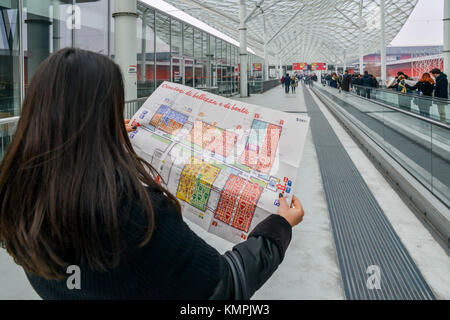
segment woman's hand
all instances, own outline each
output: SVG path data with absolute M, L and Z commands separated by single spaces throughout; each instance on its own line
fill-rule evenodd
M 278 214 L 287 220 L 289 224 L 293 227 L 302 222 L 304 214 L 304 211 L 302 205 L 297 197 L 293 196 L 292 201 L 290 207 L 289 207 L 285 198 L 280 193 L 280 200 L 279 198 L 280 205 L 278 210 Z
M 133 127 L 129 125 L 130 121 L 130 119 L 125 119 L 125 123 L 126 131 L 129 132 L 135 131 L 137 128 L 138 127 L 134 126 Z

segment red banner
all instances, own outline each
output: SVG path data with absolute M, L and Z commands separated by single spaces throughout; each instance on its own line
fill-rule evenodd
M 326 63 L 312 63 L 311 68 L 312 71 L 325 71 L 327 70 L 326 66 Z
M 303 62 L 304 63 L 293 63 L 293 71 L 298 71 L 307 70 L 307 68 L 308 64 Z
M 254 63 L 253 66 L 254 69 L 252 70 L 257 71 L 262 71 L 262 64 L 260 63 Z

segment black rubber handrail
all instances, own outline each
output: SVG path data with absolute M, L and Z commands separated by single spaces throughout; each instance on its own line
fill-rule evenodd
M 450 125 L 449 125 L 445 123 L 428 118 L 409 111 L 403 110 L 403 109 L 388 105 L 377 100 L 370 99 L 343 91 L 341 91 L 341 93 L 350 94 L 351 96 L 366 100 L 379 105 L 386 108 L 400 112 L 407 115 L 424 121 L 440 127 L 445 129 L 450 130 Z M 319 89 L 324 90 L 321 86 L 317 86 Z M 371 88 L 369 87 L 364 87 L 367 88 Z M 372 88 L 370 89 L 374 89 L 376 88 Z M 337 90 L 339 89 L 334 89 Z

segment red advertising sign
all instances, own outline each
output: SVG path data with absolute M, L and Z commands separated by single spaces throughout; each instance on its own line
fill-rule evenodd
M 327 69 L 326 63 L 312 63 L 311 68 L 312 71 L 326 71 Z
M 304 63 L 293 63 L 293 69 L 291 70 L 295 71 L 299 71 L 306 70 L 308 65 L 309 64 L 302 62 Z
M 260 63 L 254 63 L 253 65 L 254 71 L 262 71 L 262 64 Z

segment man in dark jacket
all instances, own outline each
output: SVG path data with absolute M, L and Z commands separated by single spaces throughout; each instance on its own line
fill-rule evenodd
M 363 93 L 364 97 L 370 99 L 371 87 L 373 87 L 373 84 L 372 75 L 369 74 L 368 71 L 364 71 L 364 75 L 361 80 L 362 86 L 366 87 L 368 88 L 364 88 Z
M 357 74 L 357 76 L 353 79 L 352 83 L 356 86 L 355 88 L 357 95 L 361 95 L 362 93 L 361 87 L 362 85 L 362 76 L 361 74 Z
M 289 93 L 290 89 L 291 82 L 291 78 L 289 74 L 286 74 L 284 83 L 285 87 L 285 93 Z
M 437 68 L 436 68 L 432 70 L 431 69 L 431 73 L 436 80 L 435 88 L 435 92 L 434 96 L 437 98 L 446 99 L 448 99 L 448 82 L 447 75 L 441 72 L 441 70 Z M 440 120 L 444 122 L 446 122 L 446 114 L 445 110 L 446 104 L 437 102 L 438 107 L 438 111 L 440 115 Z
M 346 70 L 343 77 L 342 86 L 342 90 L 349 92 L 351 86 L 352 80 L 352 78 L 348 71 L 349 70 Z

